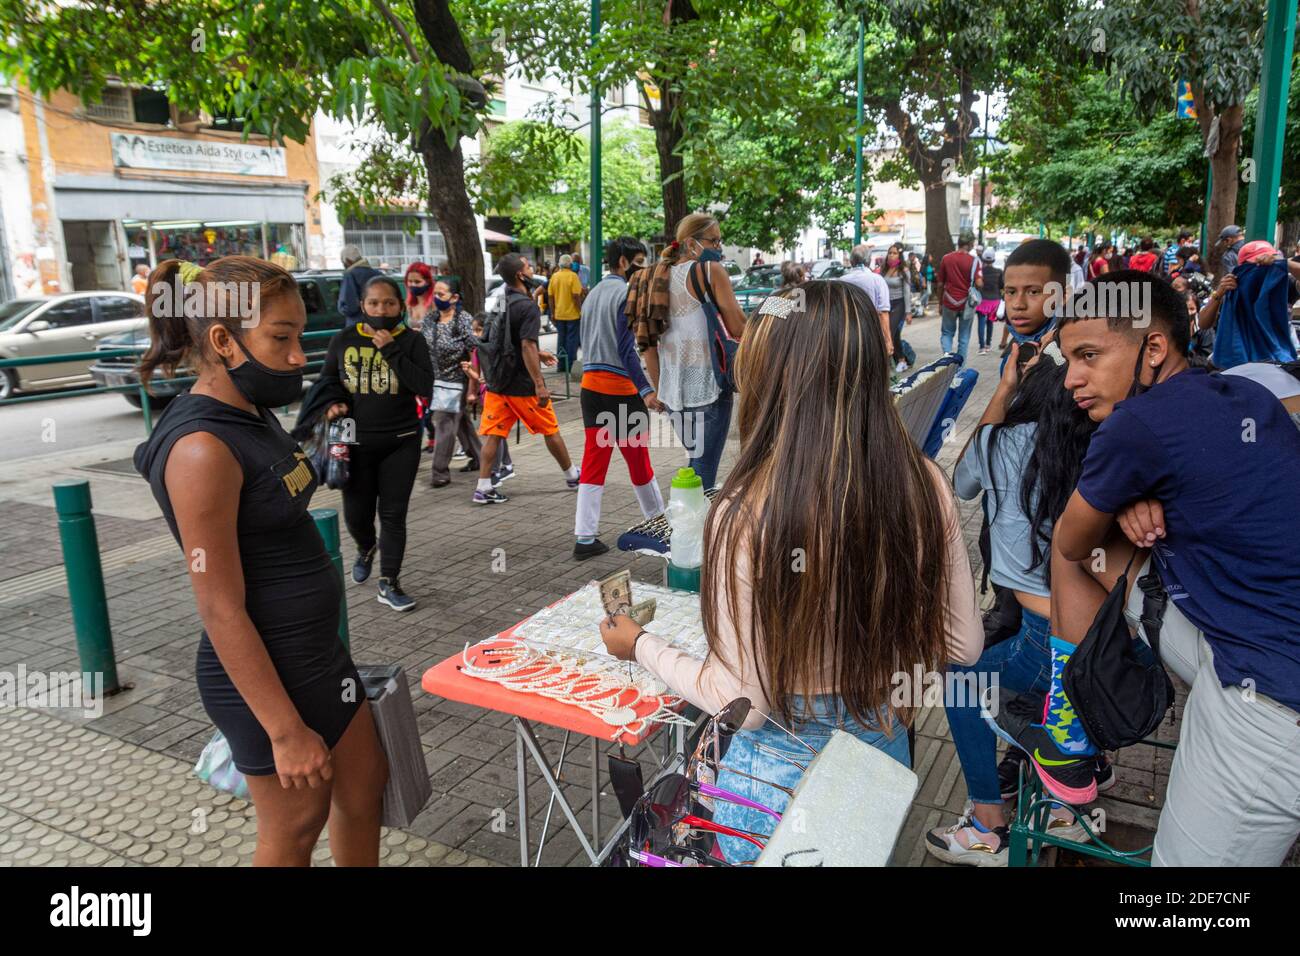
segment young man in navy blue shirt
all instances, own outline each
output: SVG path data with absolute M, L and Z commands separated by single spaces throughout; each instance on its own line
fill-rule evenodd
M 1099 427 L 1092 439 L 1078 487 L 1054 529 L 1052 565 L 1052 680 L 1040 717 L 1027 719 L 1016 707 L 1002 707 L 995 720 L 1001 734 L 1029 753 L 1049 789 L 1066 802 L 1085 802 L 1095 796 L 1090 759 L 1096 753 L 1061 686 L 1060 673 L 1137 545 L 1152 548 L 1138 577 L 1153 565 L 1169 597 L 1161 632 L 1162 659 L 1191 688 L 1152 855 L 1155 865 L 1279 865 L 1300 833 L 1300 543 L 1292 524 L 1300 506 L 1300 433 L 1270 389 L 1243 376 L 1213 374 L 1187 366 L 1189 328 L 1181 299 L 1163 279 L 1128 269 L 1102 275 L 1094 283 L 1095 318 L 1073 314 L 1060 322 L 1060 345 L 1070 365 L 1065 385 Z M 1133 588 L 1125 612 L 1134 627 L 1143 605 L 1141 590 Z

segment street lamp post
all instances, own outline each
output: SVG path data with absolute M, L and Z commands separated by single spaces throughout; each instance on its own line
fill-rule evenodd
M 590 38 L 593 65 L 591 86 L 590 177 L 590 225 L 591 243 L 589 269 L 590 281 L 593 286 L 600 278 L 603 264 L 602 215 L 601 138 L 601 91 L 594 53 L 601 27 L 601 11 L 600 0 L 592 0 Z
M 1260 83 L 1253 152 L 1255 176 L 1249 186 L 1245 233 L 1248 239 L 1274 242 L 1280 185 L 1281 165 L 1298 0 L 1269 0 L 1264 45 L 1264 58 Z
M 984 227 L 986 196 L 986 177 L 989 110 L 989 94 L 985 93 L 985 110 L 981 157 L 980 198 L 980 206 L 978 230 L 978 244 L 983 247 L 984 241 Z
M 864 121 L 864 96 L 865 74 L 864 56 L 865 50 L 865 32 L 864 19 L 860 14 L 858 26 L 857 69 L 857 101 L 856 118 L 858 134 L 855 138 L 855 182 L 854 245 L 859 245 L 862 237 L 863 175 L 863 138 L 861 131 Z

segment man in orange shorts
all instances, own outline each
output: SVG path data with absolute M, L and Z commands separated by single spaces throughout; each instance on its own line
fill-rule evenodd
M 551 404 L 550 394 L 541 375 L 541 358 L 538 345 L 541 323 L 540 309 L 530 295 L 528 281 L 532 276 L 531 263 L 517 252 L 502 256 L 497 268 L 506 285 L 506 309 L 510 335 L 516 358 L 513 368 L 502 382 L 488 381 L 479 433 L 485 438 L 480 458 L 480 475 L 472 502 L 483 505 L 509 501 L 493 486 L 492 475 L 499 443 L 506 439 L 517 421 L 521 421 L 531 434 L 542 434 L 548 449 L 563 471 L 568 489 L 578 490 L 580 471 L 572 463 Z

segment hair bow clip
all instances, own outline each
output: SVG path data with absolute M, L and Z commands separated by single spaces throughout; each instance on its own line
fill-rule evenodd
M 760 305 L 757 311 L 758 316 L 768 315 L 784 319 L 800 309 L 796 309 L 796 301 L 792 298 L 780 295 L 773 295 L 765 298 Z

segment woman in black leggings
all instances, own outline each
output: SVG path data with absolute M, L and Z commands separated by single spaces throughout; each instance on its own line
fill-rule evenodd
M 245 775 L 257 816 L 256 866 L 306 866 L 327 819 L 334 863 L 347 866 L 378 865 L 382 797 L 388 769 L 356 668 L 338 635 L 342 585 L 307 508 L 319 478 L 306 455 L 269 410 L 300 398 L 306 359 L 299 338 L 307 324 L 304 305 L 293 277 L 278 267 L 250 257 L 228 255 L 203 267 L 170 259 L 150 275 L 148 303 L 151 342 L 140 368 L 145 383 L 156 369 L 193 368 L 198 376 L 190 391 L 172 402 L 134 456 L 183 552 L 203 626 L 196 662 L 196 680 L 204 709 L 227 740 L 235 767 Z
M 348 397 L 328 408 L 328 419 L 349 416 L 355 424 L 355 444 L 350 448 L 350 476 L 342 492 L 345 522 L 360 551 L 351 573 L 357 584 L 368 579 L 377 547 L 380 553 L 379 602 L 401 612 L 413 609 L 416 601 L 404 593 L 398 582 L 405 547 L 407 507 L 420 461 L 420 423 L 415 396 L 429 395 L 433 384 L 432 364 L 425 338 L 405 325 L 401 289 L 394 280 L 378 275 L 365 285 L 362 302 L 364 320 L 339 332 L 331 341 L 321 375 L 327 389 L 335 382 Z M 379 516 L 380 532 L 376 542 L 375 514 Z

